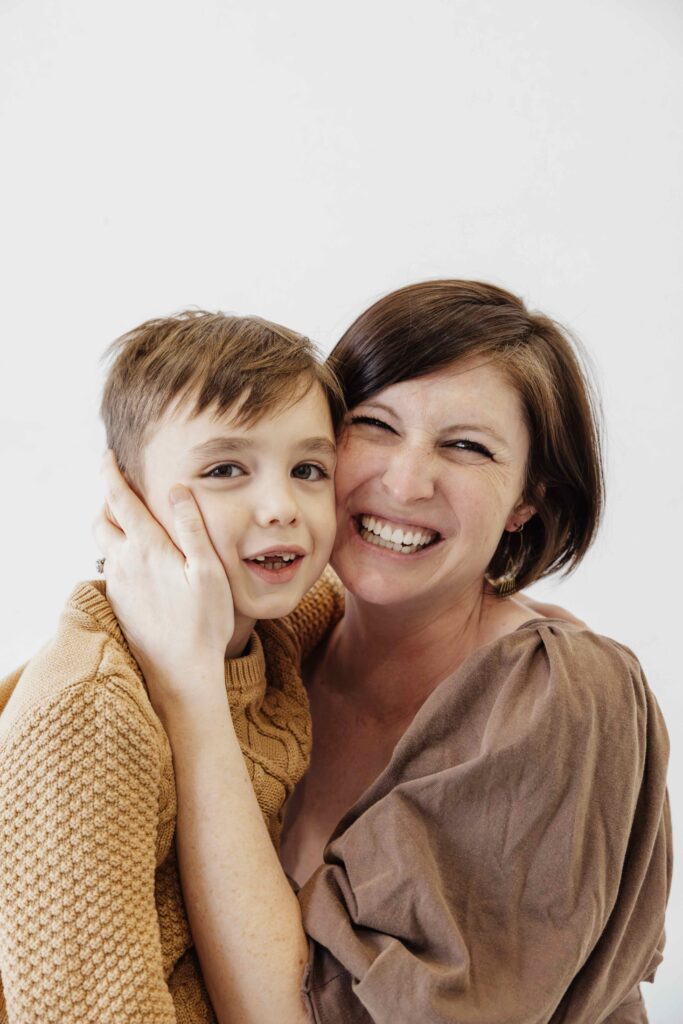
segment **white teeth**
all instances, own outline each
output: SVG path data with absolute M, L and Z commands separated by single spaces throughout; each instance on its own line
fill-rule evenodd
M 297 556 L 293 553 L 284 553 L 275 553 L 267 555 L 257 556 L 253 559 L 261 563 L 268 562 L 276 561 L 292 562 Z
M 361 533 L 362 538 L 371 544 L 378 546 L 406 555 L 411 554 L 420 549 L 417 545 L 407 545 L 399 543 L 394 543 L 390 540 L 383 539 L 370 531 L 363 529 Z
M 360 517 L 363 539 L 376 539 L 379 546 L 388 547 L 407 553 L 411 553 L 421 547 L 425 546 L 435 539 L 437 534 L 431 531 L 416 529 L 403 531 L 405 530 L 377 517 L 364 515 Z

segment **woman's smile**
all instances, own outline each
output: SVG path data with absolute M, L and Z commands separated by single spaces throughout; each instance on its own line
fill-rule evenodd
M 362 542 L 377 548 L 382 552 L 412 555 L 433 547 L 442 539 L 439 532 L 424 526 L 378 515 L 362 514 L 352 518 Z

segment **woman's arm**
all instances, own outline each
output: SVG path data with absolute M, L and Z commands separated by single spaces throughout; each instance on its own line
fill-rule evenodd
M 303 1024 L 308 1020 L 301 989 L 308 948 L 297 899 L 282 870 L 257 801 L 232 724 L 222 674 L 216 675 L 201 701 L 153 699 L 167 731 L 173 750 L 178 800 L 177 841 L 181 877 L 189 919 L 213 1006 L 221 1024 L 266 1024 L 270 1021 Z M 154 682 L 151 688 L 157 696 L 163 688 Z

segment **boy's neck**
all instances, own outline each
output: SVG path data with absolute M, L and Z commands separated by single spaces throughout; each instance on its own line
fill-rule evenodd
M 226 658 L 237 658 L 243 655 L 256 621 L 236 614 L 234 631 L 232 637 L 226 648 Z

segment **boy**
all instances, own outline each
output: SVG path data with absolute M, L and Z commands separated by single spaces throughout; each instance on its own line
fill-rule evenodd
M 215 1020 L 199 973 L 180 892 L 174 842 L 176 803 L 170 747 L 148 698 L 141 670 L 132 657 L 100 580 L 77 586 L 62 615 L 56 637 L 23 668 L 0 684 L 0 1022 L 89 1022 L 125 1024 L 192 1024 Z M 307 766 L 310 749 L 309 711 L 298 671 L 298 649 L 288 624 L 272 621 L 253 631 L 257 619 L 277 619 L 291 612 L 324 569 L 334 540 L 334 439 L 344 409 L 338 385 L 305 338 L 260 319 L 190 312 L 142 324 L 117 341 L 101 404 L 108 442 L 127 478 L 153 514 L 170 531 L 169 487 L 178 482 L 191 488 L 230 583 L 234 606 L 235 631 L 226 651 L 226 684 L 231 710 L 253 784 L 272 837 L 277 844 L 283 803 Z M 264 660 L 275 668 L 267 690 L 260 682 Z

